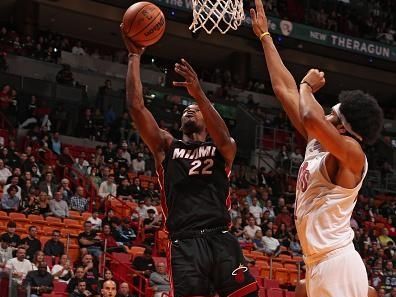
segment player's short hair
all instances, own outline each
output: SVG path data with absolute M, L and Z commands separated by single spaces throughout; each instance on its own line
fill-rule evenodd
M 383 112 L 376 99 L 372 96 L 360 90 L 353 90 L 351 91 L 342 91 L 339 96 L 339 100 L 341 104 L 340 109 L 341 112 L 352 127 L 352 130 L 362 137 L 362 142 L 366 144 L 373 144 L 378 138 L 383 128 Z

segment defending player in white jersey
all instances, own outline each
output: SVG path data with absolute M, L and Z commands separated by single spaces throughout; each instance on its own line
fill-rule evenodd
M 383 113 L 375 99 L 361 91 L 342 92 L 339 97 L 340 103 L 334 106 L 330 114 L 326 116 L 323 109 L 312 95 L 325 85 L 324 73 L 316 69 L 311 69 L 301 82 L 299 92 L 291 74 L 283 64 L 268 32 L 267 20 L 261 0 L 256 0 L 256 11 L 251 9 L 253 30 L 262 43 L 273 89 L 294 126 L 308 141 L 305 158 L 299 172 L 296 194 L 295 219 L 297 230 L 302 247 L 307 268 L 306 279 L 307 296 L 312 297 L 360 297 L 368 295 L 368 283 L 366 270 L 360 255 L 356 252 L 352 243 L 354 234 L 350 226 L 350 218 L 356 202 L 357 195 L 367 171 L 367 161 L 361 146 L 364 143 L 373 143 L 378 137 L 383 125 Z

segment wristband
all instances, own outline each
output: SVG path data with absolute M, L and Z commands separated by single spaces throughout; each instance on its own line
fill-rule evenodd
M 306 81 L 302 81 L 300 84 L 300 85 L 305 84 L 307 84 L 311 89 L 313 92 L 313 86 L 312 88 L 311 84 Z
M 270 33 L 268 31 L 263 33 L 262 33 L 259 38 L 259 39 L 261 42 L 263 38 L 268 35 L 270 37 L 271 37 Z
M 138 57 L 140 57 L 140 54 L 134 53 L 129 53 L 128 55 L 128 59 L 130 59 L 135 56 Z

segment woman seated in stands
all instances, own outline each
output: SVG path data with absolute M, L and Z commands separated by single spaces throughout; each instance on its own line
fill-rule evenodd
M 48 199 L 48 195 L 44 192 L 40 192 L 39 197 L 39 214 L 43 215 L 45 217 L 52 215 L 49 205 Z
M 36 192 L 34 188 L 32 188 L 29 193 L 26 200 L 22 200 L 21 205 L 21 210 L 25 215 L 36 214 L 40 214 L 39 203 L 39 198 L 37 197 L 35 192 Z
M 61 282 L 65 282 L 68 283 L 73 276 L 74 278 L 73 268 L 72 270 L 71 263 L 69 257 L 65 254 L 61 256 L 59 260 L 59 264 L 54 265 L 52 268 L 51 273 L 55 279 Z
M 33 261 L 31 261 L 32 263 L 32 270 L 38 270 L 39 265 L 41 262 L 45 262 L 45 255 L 43 251 L 37 251 L 34 255 Z M 50 270 L 48 266 L 47 267 L 47 271 L 50 272 Z
M 104 278 L 98 282 L 98 291 L 100 292 L 103 287 L 104 282 L 109 281 L 107 280 L 111 280 L 115 282 L 116 283 L 116 287 L 118 287 L 118 284 L 114 279 L 112 271 L 108 269 L 105 269 L 104 276 Z
M 112 234 L 111 231 L 112 231 L 110 225 L 106 224 L 107 225 L 103 225 L 103 233 L 101 234 L 102 242 L 102 247 L 103 251 L 111 253 L 114 252 L 126 252 L 126 250 L 125 246 L 118 242 L 116 240 Z

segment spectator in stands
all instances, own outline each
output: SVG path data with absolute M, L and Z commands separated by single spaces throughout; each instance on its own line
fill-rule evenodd
M 54 197 L 54 199 L 50 200 L 49 205 L 51 211 L 53 215 L 54 216 L 60 218 L 68 218 L 69 216 L 69 209 L 67 203 L 63 200 L 62 199 L 62 194 L 60 191 L 56 191 Z
M 2 159 L 0 159 L 0 186 L 4 185 L 9 177 L 13 174 L 11 172 L 6 166 L 5 168 L 4 160 Z
M 85 50 L 82 48 L 82 44 L 81 41 L 77 41 L 77 42 L 74 47 L 73 45 L 72 52 L 74 55 L 78 55 L 85 56 L 86 54 Z
M 133 196 L 135 200 L 142 200 L 144 197 L 144 190 L 142 186 L 141 185 L 140 179 L 137 176 L 134 180 L 133 184 L 131 186 Z
M 102 182 L 99 188 L 98 195 L 103 199 L 109 198 L 107 197 L 110 195 L 116 197 L 117 192 L 116 194 L 117 187 L 115 183 L 114 182 L 114 175 L 110 174 L 107 179 L 106 181 Z
M 72 166 L 74 162 L 73 156 L 70 153 L 69 147 L 64 147 L 62 151 L 61 155 L 58 156 L 57 163 L 59 175 L 63 177 L 68 171 L 68 167 Z
M 28 236 L 24 238 L 20 241 L 20 245 L 21 245 L 25 248 L 26 252 L 26 259 L 32 261 L 33 258 L 36 252 L 41 250 L 41 244 L 40 240 L 36 238 L 37 234 L 37 227 L 32 225 L 33 226 L 29 226 L 28 232 Z
M 165 265 L 163 262 L 159 262 L 156 266 L 156 271 L 150 274 L 150 286 L 153 287 L 154 291 L 155 292 L 154 297 L 161 297 L 163 293 L 167 293 L 168 294 L 170 290 L 170 282 L 169 277 L 166 273 Z
M 92 296 L 92 294 L 90 290 L 87 290 L 87 283 L 85 279 L 81 279 L 76 283 L 75 288 L 72 292 L 71 291 L 69 296 L 72 297 L 88 297 Z
M 16 186 L 17 190 L 18 191 L 14 194 L 18 197 L 19 202 L 22 198 L 22 191 L 20 186 L 19 185 L 19 176 L 15 175 L 12 175 L 9 179 L 10 182 L 5 185 L 3 189 L 3 193 L 4 192 L 8 193 L 8 188 L 11 186 Z
M 378 237 L 378 239 L 382 247 L 386 247 L 388 243 L 388 242 L 392 242 L 394 244 L 393 238 L 389 237 L 389 232 L 387 228 L 383 228 L 382 230 L 382 234 Z
M 50 138 L 49 145 L 49 149 L 51 149 L 56 155 L 60 155 L 61 154 L 61 150 L 62 144 L 60 139 L 60 135 L 58 131 L 55 131 Z M 59 126 L 61 125 L 59 122 Z
M 235 218 L 242 216 L 241 215 L 239 208 L 239 205 L 237 200 L 233 200 L 232 204 L 231 205 L 231 209 L 229 211 L 230 217 L 232 222 Z
M 24 281 L 25 286 L 30 286 L 31 290 L 31 297 L 37 297 L 42 296 L 43 293 L 50 293 L 53 289 L 53 277 L 47 270 L 47 266 L 46 262 L 43 261 L 38 264 L 38 270 L 30 271 L 28 272 Z
M 98 270 L 97 266 L 94 261 L 93 256 L 94 255 L 89 254 L 85 254 L 82 258 L 82 267 L 84 268 L 85 278 L 87 282 L 93 289 L 97 288 L 98 284 L 99 273 Z
M 121 146 L 122 152 L 121 156 L 125 159 L 127 160 L 127 163 L 129 167 L 131 164 L 131 155 L 129 151 L 128 150 L 128 145 L 127 141 L 123 140 L 125 141 L 122 141 Z
M 73 193 L 70 187 L 70 182 L 67 178 L 63 178 L 61 181 L 61 185 L 62 186 L 58 187 L 58 192 L 59 190 L 62 194 L 62 199 L 70 206 L 71 198 L 73 195 Z
M 265 232 L 265 235 L 262 239 L 266 248 L 271 255 L 276 255 L 280 250 L 280 244 L 278 240 L 272 236 L 272 229 L 268 228 Z
M 111 280 L 107 280 L 103 283 L 103 287 L 101 290 L 101 296 L 104 297 L 116 297 L 117 292 L 116 285 L 115 281 Z
M 7 241 L 0 239 L 0 273 L 4 267 L 5 268 L 7 261 L 13 258 L 13 252 L 15 250 L 11 247 L 9 245 Z
M 90 179 L 93 184 L 97 191 L 99 189 L 101 182 L 102 184 L 102 180 L 101 177 L 97 174 L 99 174 L 99 170 L 98 168 L 93 166 L 94 167 L 91 167 L 90 173 L 88 178 Z
M 119 287 L 118 293 L 116 297 L 134 297 L 132 296 L 134 295 L 130 294 L 130 290 L 129 286 L 127 282 L 122 282 Z
M 94 291 L 89 284 L 86 283 L 84 267 L 80 266 L 76 267 L 76 268 L 74 277 L 71 278 L 67 286 L 66 291 L 67 292 L 71 294 L 75 292 L 76 291 L 80 291 L 80 293 L 82 294 L 87 293 L 85 295 L 73 295 L 76 296 L 89 297 Z M 79 285 L 79 282 L 85 282 L 84 286 L 84 290 L 81 291 L 78 289 Z
M 149 277 L 152 272 L 154 271 L 155 265 L 154 261 L 152 257 L 152 251 L 150 248 L 146 248 L 143 254 L 143 256 L 136 256 L 133 261 L 132 266 L 133 268 L 139 272 L 143 273 L 146 277 Z
M 44 192 L 52 199 L 57 189 L 57 186 L 53 178 L 53 174 L 51 172 L 47 172 L 45 175 L 45 180 L 39 183 L 39 188 L 41 192 Z
M 100 231 L 102 227 L 102 221 L 99 217 L 99 212 L 96 210 L 95 209 L 92 213 L 92 216 L 87 219 L 87 221 L 91 222 L 92 226 L 92 229 L 96 231 Z
M 104 252 L 108 252 L 110 253 L 115 252 L 119 253 L 126 252 L 125 246 L 124 246 L 118 242 L 116 240 L 112 233 L 111 226 L 107 224 L 103 225 L 103 231 L 101 235 L 101 239 L 102 239 L 101 243 L 103 251 L 106 246 L 106 251 Z
M 123 167 L 127 168 L 129 167 L 128 160 L 123 157 L 123 150 L 120 146 L 119 148 L 117 148 L 115 157 L 114 162 L 117 162 L 119 166 L 119 167 Z
M 72 73 L 70 65 L 64 64 L 62 64 L 62 69 L 57 73 L 56 78 L 56 82 L 60 84 L 72 86 L 75 84 L 74 77 L 73 73 Z
M 89 175 L 88 174 L 88 167 L 86 164 L 86 157 L 84 152 L 82 152 L 79 156 L 79 157 L 73 165 L 73 168 L 82 175 L 85 176 Z M 75 177 L 78 178 L 78 176 Z
M 48 196 L 46 192 L 40 192 L 39 197 L 39 213 L 44 216 L 48 216 L 52 215 L 52 212 L 51 212 L 48 200 Z
M 92 224 L 89 220 L 84 223 L 84 232 L 80 233 L 78 237 L 78 240 L 80 248 L 85 248 L 89 251 L 88 252 L 97 257 L 100 257 L 101 253 L 101 239 L 100 237 L 95 230 L 92 229 Z
M 248 220 L 248 226 L 247 224 L 244 228 L 244 235 L 247 240 L 253 240 L 255 237 L 256 232 L 261 229 L 260 227 L 256 225 L 256 219 L 252 216 L 250 216 Z
M 255 188 L 253 187 L 252 187 L 249 193 L 245 198 L 249 206 L 253 205 L 252 204 L 252 202 L 253 198 L 257 197 L 257 192 Z
M 16 253 L 16 257 L 11 259 L 7 261 L 6 265 L 6 269 L 7 268 L 12 271 L 12 277 L 11 296 L 16 297 L 17 293 L 21 286 L 25 278 L 29 271 L 32 271 L 33 267 L 31 262 L 25 258 L 26 254 L 25 248 L 19 247 Z
M 294 151 L 290 154 L 290 158 L 292 165 L 296 166 L 294 167 L 299 167 L 303 161 L 304 159 L 299 148 L 296 148 L 295 151 Z
M 104 273 L 103 278 L 104 279 L 100 280 L 99 279 L 98 286 L 100 292 L 103 288 L 105 282 L 108 281 L 114 281 L 114 277 L 113 272 L 109 269 L 105 269 Z
M 3 241 L 7 242 L 11 248 L 15 248 L 14 249 L 18 247 L 20 243 L 20 236 L 15 233 L 16 229 L 16 224 L 15 222 L 10 220 L 7 224 L 7 232 L 2 234 L 0 237 L 0 240 Z M 24 252 L 24 256 L 25 258 L 26 253 L 25 249 Z
M 271 219 L 271 220 L 275 218 L 275 210 L 272 204 L 272 202 L 269 198 L 266 202 L 265 208 L 264 206 L 263 208 L 263 212 L 268 211 L 269 211 L 269 219 Z
M 263 210 L 259 204 L 258 201 L 257 197 L 253 197 L 252 200 L 252 204 L 249 208 L 249 211 L 253 216 L 256 220 L 256 224 L 259 225 L 261 224 L 261 218 L 263 211 Z
M 393 262 L 390 259 L 388 262 L 387 260 L 383 271 L 383 275 L 382 288 L 389 292 L 393 289 L 391 288 L 396 288 L 396 271 L 394 268 Z
M 132 190 L 130 186 L 130 184 L 127 178 L 125 178 L 121 180 L 121 184 L 117 187 L 117 192 L 116 196 L 122 199 L 132 201 L 133 199 L 132 194 Z
M 7 110 L 11 103 L 12 102 L 11 97 L 11 86 L 8 84 L 4 84 L 0 92 L 0 110 L 3 111 L 7 111 Z
M 17 195 L 17 193 L 18 189 L 16 185 L 10 185 L 7 189 L 7 193 L 3 194 L 1 201 L 2 210 L 6 211 L 7 212 L 11 212 L 13 211 L 18 212 L 19 209 L 20 199 Z
M 59 264 L 57 264 L 52 267 L 51 273 L 55 280 L 68 283 L 73 276 L 74 276 L 73 269 L 72 269 L 69 257 L 65 254 L 61 254 L 59 261 Z
M 302 256 L 302 250 L 297 233 L 291 236 L 290 249 L 292 252 L 294 256 Z
M 288 149 L 286 145 L 283 145 L 277 157 L 278 166 L 282 168 L 288 172 L 289 168 L 290 168 L 290 158 Z
M 132 172 L 140 174 L 144 174 L 145 170 L 145 160 L 142 158 L 144 157 L 143 153 L 138 153 L 137 156 L 137 158 L 134 158 L 132 161 Z
M 38 251 L 36 251 L 36 252 L 31 260 L 30 260 L 32 264 L 33 270 L 38 270 L 38 267 L 41 262 L 45 261 L 45 257 L 44 253 L 40 250 Z M 48 272 L 50 272 L 49 266 L 48 268 Z
M 45 243 L 43 251 L 44 251 L 45 255 L 50 256 L 54 259 L 63 255 L 65 251 L 64 243 L 60 241 L 60 231 L 58 230 L 53 230 L 52 233 L 52 238 L 50 239 Z
M 147 215 L 148 217 L 143 220 L 143 224 L 145 236 L 145 244 L 150 245 L 154 245 L 154 238 L 155 232 L 159 230 L 161 226 L 161 218 L 158 214 L 157 216 L 156 213 L 154 209 L 149 208 L 148 210 L 147 208 Z
M 88 199 L 84 197 L 84 191 L 83 187 L 79 186 L 76 190 L 76 194 L 71 198 L 70 205 L 70 209 L 81 213 L 87 210 L 88 208 L 88 203 L 89 203 Z
M 262 252 L 268 255 L 272 255 L 272 253 L 267 247 L 263 239 L 263 235 L 261 230 L 257 230 L 255 234 L 255 236 L 252 241 L 253 241 L 254 250 Z
M 98 92 L 96 98 L 95 107 L 100 109 L 101 112 L 105 111 L 104 110 L 104 100 L 106 95 L 110 94 L 110 93 L 112 90 L 112 84 L 111 80 L 107 79 L 106 81 L 105 79 L 104 85 L 99 87 Z
M 292 226 L 293 222 L 292 217 L 290 214 L 288 209 L 287 206 L 283 206 L 280 213 L 275 217 L 275 219 L 274 223 L 279 226 L 282 224 L 285 224 L 288 228 Z
M 144 191 L 145 196 L 151 197 L 152 199 L 153 204 L 156 202 L 158 202 L 158 204 L 156 203 L 155 205 L 159 205 L 160 203 L 160 195 L 159 191 L 156 188 L 156 186 L 154 182 L 149 182 L 148 185 L 148 187 L 145 192 Z

